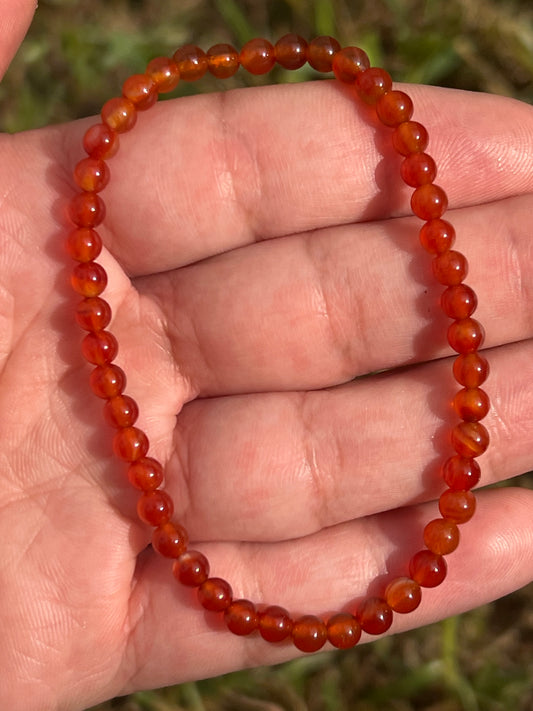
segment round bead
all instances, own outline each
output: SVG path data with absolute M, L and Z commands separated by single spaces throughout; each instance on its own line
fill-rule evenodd
M 93 158 L 106 160 L 114 156 L 117 152 L 119 148 L 119 137 L 116 132 L 111 129 L 108 125 L 102 123 L 91 126 L 86 132 L 83 138 L 83 146 L 86 152 Z
M 476 499 L 474 495 L 471 491 L 459 491 L 447 490 L 440 496 L 439 503 L 439 510 L 442 516 L 458 524 L 467 523 L 473 516 L 476 509 Z
M 453 374 L 458 383 L 469 388 L 477 387 L 484 383 L 488 376 L 490 368 L 487 359 L 477 352 L 473 352 L 459 355 L 455 360 L 453 366 Z
M 165 491 L 158 489 L 153 491 L 143 493 L 140 497 L 137 503 L 137 513 L 140 519 L 145 523 L 154 527 L 159 527 L 170 521 L 174 511 L 173 501 Z
M 104 330 L 95 332 L 91 332 L 86 335 L 82 342 L 81 348 L 83 356 L 88 362 L 97 365 L 102 365 L 110 362 L 114 360 L 118 352 L 118 342 L 113 334 Z
M 370 62 L 366 53 L 360 48 L 353 46 L 344 47 L 334 55 L 332 66 L 333 72 L 338 80 L 345 83 L 353 83 L 360 72 L 367 70 L 370 66 Z
M 395 127 L 409 120 L 413 113 L 413 103 L 410 97 L 404 92 L 397 90 L 391 90 L 380 97 L 376 104 L 376 112 L 379 119 L 384 125 L 391 127 Z
M 328 638 L 329 642 L 335 647 L 341 649 L 348 649 L 354 647 L 361 637 L 361 627 L 358 620 L 352 615 L 347 613 L 338 613 L 329 619 L 326 626 Z
M 335 55 L 341 48 L 340 44 L 335 38 L 328 36 L 319 36 L 312 40 L 309 44 L 307 52 L 307 60 L 311 67 L 320 72 L 328 72 L 332 71 L 333 60 Z
M 482 389 L 476 388 L 464 388 L 455 395 L 453 402 L 453 407 L 456 413 L 461 419 L 469 422 L 473 422 L 481 420 L 487 415 L 490 408 L 490 402 L 487 394 Z
M 98 257 L 102 248 L 102 241 L 99 235 L 94 229 L 85 227 L 80 227 L 70 232 L 66 242 L 66 248 L 69 255 L 73 260 L 81 262 L 87 262 L 92 261 Z
M 259 621 L 259 615 L 254 604 L 250 600 L 240 599 L 232 602 L 226 609 L 224 613 L 224 621 L 229 630 L 234 634 L 240 636 L 245 636 L 250 634 L 257 629 Z
M 393 620 L 393 612 L 391 608 L 383 598 L 377 597 L 371 597 L 364 600 L 358 611 L 358 616 L 362 630 L 371 635 L 380 635 L 389 629 Z
M 107 101 L 103 106 L 101 112 L 102 121 L 114 131 L 118 133 L 123 133 L 129 131 L 135 126 L 137 118 L 137 112 L 133 103 L 129 99 L 122 97 L 115 97 Z
M 186 550 L 188 542 L 188 535 L 185 529 L 179 525 L 168 522 L 159 526 L 153 531 L 152 538 L 152 546 L 162 556 L 175 559 L 179 558 Z
M 138 417 L 139 411 L 138 406 L 134 399 L 129 396 L 122 394 L 108 400 L 105 404 L 104 409 L 104 418 L 109 425 L 116 428 L 124 428 L 133 426 Z
M 83 190 L 89 192 L 99 192 L 105 188 L 109 182 L 110 178 L 110 172 L 108 167 L 104 160 L 88 156 L 77 163 L 74 170 L 74 179 L 77 185 Z
M 208 67 L 208 63 L 206 55 L 202 49 L 192 44 L 188 44 L 180 48 L 174 53 L 173 58 L 177 65 L 180 77 L 183 81 L 194 81 L 203 77 L 207 71 Z
M 118 458 L 128 462 L 134 461 L 145 456 L 148 450 L 149 446 L 148 438 L 144 432 L 138 428 L 132 426 L 130 427 L 120 428 L 115 434 L 113 438 L 113 451 Z
M 90 376 L 90 386 L 94 394 L 98 397 L 106 399 L 116 396 L 123 392 L 126 384 L 126 377 L 124 371 L 114 364 L 108 364 L 95 367 Z
M 461 422 L 453 428 L 451 435 L 452 445 L 457 453 L 466 458 L 471 458 L 479 456 L 485 452 L 489 444 L 489 435 L 485 427 L 480 422 Z
M 442 467 L 442 475 L 444 481 L 451 490 L 469 490 L 478 484 L 481 476 L 481 470 L 479 465 L 474 458 L 465 458 L 458 455 L 454 455 L 445 461 Z
M 259 620 L 259 633 L 265 640 L 272 643 L 281 642 L 288 638 L 291 635 L 293 623 L 287 610 L 279 606 L 272 605 L 268 607 L 260 613 Z
M 443 293 L 440 300 L 442 310 L 448 317 L 458 320 L 470 317 L 477 307 L 477 297 L 474 291 L 470 287 L 465 284 L 450 285 Z
M 294 621 L 291 634 L 294 645 L 300 650 L 308 653 L 317 651 L 323 647 L 327 640 L 327 628 L 323 621 L 313 615 L 306 615 L 299 618 Z
M 451 248 L 454 244 L 456 235 L 455 230 L 449 222 L 441 219 L 429 220 L 421 229 L 420 234 L 420 242 L 424 249 L 431 254 L 439 254 L 445 252 Z
M 416 188 L 425 184 L 431 183 L 435 180 L 437 173 L 437 168 L 434 159 L 429 155 L 425 153 L 412 153 L 404 159 L 400 167 L 400 173 L 403 180 L 407 185 Z
M 207 610 L 215 612 L 222 612 L 228 608 L 232 601 L 232 589 L 228 582 L 220 578 L 209 578 L 200 585 L 198 591 L 198 598 L 201 605 Z
M 409 565 L 409 572 L 412 578 L 422 587 L 426 587 L 430 588 L 435 587 L 442 583 L 445 578 L 447 571 L 447 566 L 445 560 L 442 556 L 425 549 L 420 551 L 413 556 Z
M 379 98 L 392 89 L 392 78 L 385 70 L 375 67 L 370 68 L 358 74 L 355 84 L 356 89 L 359 96 L 363 101 L 369 105 L 375 105 Z
M 207 55 L 208 68 L 211 74 L 218 78 L 224 79 L 232 76 L 236 73 L 240 66 L 239 55 L 236 49 L 232 46 L 228 44 L 216 44 L 207 51 Z
M 413 213 L 423 220 L 430 220 L 440 218 L 447 208 L 448 204 L 448 200 L 446 194 L 442 188 L 432 183 L 419 186 L 415 190 L 411 198 L 411 206 Z
M 189 587 L 199 587 L 208 579 L 210 568 L 207 558 L 200 551 L 189 550 L 181 555 L 175 562 L 173 566 L 173 573 L 176 579 L 181 583 Z
M 275 51 L 273 46 L 268 40 L 260 38 L 256 38 L 248 41 L 241 50 L 239 57 L 241 65 L 250 73 L 254 75 L 261 75 L 267 73 L 272 69 L 276 61 Z
M 447 555 L 453 552 L 458 547 L 460 535 L 458 527 L 454 522 L 448 519 L 439 518 L 433 520 L 426 525 L 424 531 L 424 542 L 427 548 L 432 552 L 438 555 Z
M 86 297 L 94 297 L 103 292 L 107 284 L 107 275 L 104 269 L 99 263 L 91 262 L 77 264 L 74 268 L 70 279 L 72 288 L 79 294 Z
M 76 308 L 75 317 L 78 324 L 82 329 L 89 331 L 98 331 L 104 329 L 110 322 L 112 313 L 109 304 L 103 299 L 99 297 L 90 297 L 82 300 Z
M 155 490 L 163 483 L 164 475 L 162 465 L 156 460 L 150 457 L 143 457 L 131 463 L 128 469 L 127 475 L 130 482 L 135 488 L 146 492 Z
M 122 87 L 122 95 L 131 102 L 137 110 L 146 110 L 153 106 L 157 101 L 158 97 L 158 90 L 155 81 L 147 74 L 134 74 L 125 81 Z
M 465 279 L 468 272 L 468 264 L 466 259 L 462 253 L 452 250 L 435 256 L 432 263 L 432 269 L 435 279 L 444 285 L 455 285 L 459 284 Z
M 307 62 L 307 50 L 308 46 L 307 41 L 298 35 L 292 33 L 284 36 L 278 40 L 274 47 L 275 58 L 278 64 L 288 70 L 295 70 L 300 68 Z
M 98 194 L 93 192 L 84 192 L 74 196 L 69 203 L 69 217 L 76 226 L 92 228 L 101 223 L 105 217 L 105 204 Z
M 399 577 L 390 582 L 385 591 L 385 599 L 390 608 L 395 612 L 406 614 L 416 609 L 419 605 L 421 601 L 421 589 L 419 584 L 410 578 L 406 577 Z
M 392 142 L 395 149 L 399 154 L 406 156 L 415 153 L 421 153 L 425 151 L 429 142 L 429 136 L 426 128 L 418 122 L 414 121 L 407 121 L 398 125 L 395 129 L 392 135 Z
M 173 59 L 165 57 L 156 57 L 149 62 L 146 68 L 146 74 L 151 77 L 155 84 L 159 93 L 167 93 L 174 90 L 177 86 L 180 78 L 178 66 Z
M 456 352 L 464 354 L 476 351 L 480 348 L 484 340 L 485 333 L 482 325 L 475 319 L 468 317 L 468 318 L 456 320 L 449 326 L 447 334 L 448 342 Z

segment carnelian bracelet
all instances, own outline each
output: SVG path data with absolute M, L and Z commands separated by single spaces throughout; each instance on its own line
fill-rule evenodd
M 366 53 L 357 47 L 342 47 L 332 37 L 318 37 L 309 43 L 292 33 L 281 38 L 274 46 L 265 39 L 251 39 L 240 52 L 225 43 L 213 46 L 205 53 L 193 44 L 182 47 L 171 58 L 159 57 L 150 61 L 144 74 L 133 75 L 124 82 L 121 96 L 108 100 L 101 110 L 101 121 L 88 129 L 82 141 L 87 156 L 76 165 L 73 178 L 80 190 L 69 203 L 69 216 L 75 227 L 67 238 L 67 252 L 76 263 L 70 281 L 75 292 L 83 297 L 75 311 L 77 323 L 87 332 L 81 345 L 84 358 L 94 366 L 90 376 L 90 388 L 104 401 L 104 418 L 115 430 L 112 447 L 117 458 L 129 464 L 127 475 L 131 484 L 141 492 L 136 509 L 141 520 L 154 528 L 151 545 L 160 554 L 173 560 L 173 574 L 181 584 L 195 588 L 201 606 L 222 616 L 228 629 L 236 635 L 248 635 L 256 631 L 270 643 L 291 639 L 295 646 L 306 653 L 318 650 L 328 641 L 339 649 L 356 645 L 363 631 L 374 636 L 385 632 L 392 625 L 393 613 L 409 613 L 420 605 L 422 587 L 437 587 L 446 577 L 445 555 L 455 550 L 459 542 L 459 526 L 474 515 L 476 500 L 471 490 L 480 480 L 480 467 L 475 459 L 487 449 L 490 435 L 480 422 L 489 410 L 489 398 L 480 387 L 489 374 L 488 361 L 479 353 L 484 337 L 483 326 L 471 317 L 478 303 L 474 291 L 464 283 L 468 267 L 465 256 L 452 248 L 456 236 L 452 225 L 441 218 L 447 207 L 446 193 L 435 184 L 436 168 L 433 158 L 425 152 L 429 136 L 424 126 L 412 120 L 413 106 L 409 95 L 393 89 L 390 75 L 382 69 L 371 67 Z M 452 320 L 447 332 L 448 343 L 457 354 L 453 364 L 453 377 L 462 386 L 451 402 L 459 421 L 451 431 L 449 455 L 440 468 L 447 488 L 439 498 L 440 517 L 429 522 L 422 533 L 425 547 L 410 558 L 407 576 L 392 579 L 379 596 L 368 598 L 354 609 L 329 616 L 327 620 L 308 614 L 295 619 L 281 606 L 257 606 L 246 599 L 234 599 L 231 587 L 224 579 L 209 576 L 209 564 L 203 553 L 188 549 L 188 532 L 173 520 L 174 503 L 163 487 L 163 465 L 148 455 L 148 436 L 136 426 L 138 404 L 125 392 L 126 377 L 122 369 L 113 363 L 118 353 L 118 341 L 108 329 L 112 308 L 100 296 L 107 284 L 107 274 L 97 261 L 103 242 L 94 228 L 105 219 L 105 206 L 99 194 L 111 179 L 106 162 L 119 150 L 119 134 L 133 129 L 138 113 L 155 104 L 159 94 L 173 90 L 179 82 L 200 79 L 207 71 L 219 78 L 231 77 L 241 66 L 256 76 L 269 72 L 276 63 L 287 69 L 298 69 L 307 62 L 318 72 L 333 72 L 338 80 L 354 87 L 361 101 L 374 108 L 379 120 L 390 132 L 395 151 L 402 156 L 401 178 L 414 189 L 411 199 L 412 212 L 425 222 L 420 231 L 420 244 L 431 256 L 434 278 L 445 287 L 441 297 L 442 311 Z

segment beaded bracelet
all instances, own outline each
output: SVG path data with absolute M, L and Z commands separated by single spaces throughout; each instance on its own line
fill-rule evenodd
M 238 636 L 258 632 L 266 641 L 277 643 L 290 639 L 300 651 L 315 652 L 328 641 L 336 648 L 353 648 L 363 631 L 373 636 L 383 633 L 391 627 L 394 612 L 404 614 L 415 610 L 421 602 L 421 588 L 438 586 L 445 579 L 447 568 L 444 556 L 455 550 L 459 542 L 459 526 L 474 515 L 476 500 L 471 490 L 480 480 L 480 467 L 475 459 L 487 449 L 490 435 L 480 422 L 489 410 L 489 398 L 480 387 L 489 374 L 488 361 L 479 353 L 484 337 L 483 326 L 471 316 L 477 307 L 476 293 L 464 283 L 468 267 L 465 256 L 452 248 L 455 238 L 454 226 L 441 218 L 447 207 L 446 193 L 435 183 L 436 165 L 426 152 L 428 133 L 424 126 L 411 119 L 414 107 L 408 94 L 392 88 L 392 79 L 386 71 L 371 66 L 366 53 L 357 47 L 341 47 L 333 37 L 319 37 L 308 43 L 296 34 L 288 34 L 273 45 L 265 39 L 251 39 L 239 52 L 228 44 L 216 44 L 205 53 L 193 44 L 179 48 L 172 58 L 158 57 L 148 63 L 145 73 L 133 75 L 124 82 L 121 95 L 104 103 L 100 122 L 87 129 L 82 142 L 87 155 L 74 168 L 74 180 L 81 190 L 69 203 L 69 216 L 75 227 L 67 237 L 67 252 L 76 263 L 70 281 L 75 292 L 83 297 L 75 312 L 76 321 L 87 333 L 82 342 L 82 355 L 93 367 L 89 385 L 96 396 L 104 400 L 104 419 L 114 428 L 113 451 L 117 458 L 129 464 L 127 475 L 130 483 L 141 492 L 137 505 L 138 518 L 154 528 L 151 546 L 162 556 L 173 559 L 173 574 L 181 584 L 196 588 L 200 606 L 222 616 L 228 629 Z M 220 577 L 209 577 L 210 565 L 202 553 L 188 548 L 188 534 L 181 524 L 172 521 L 174 503 L 163 487 L 163 465 L 148 455 L 148 436 L 135 425 L 139 406 L 125 391 L 126 378 L 123 370 L 113 363 L 119 350 L 117 340 L 108 329 L 112 309 L 101 296 L 107 284 L 107 274 L 97 261 L 103 242 L 94 228 L 104 220 L 105 207 L 99 193 L 110 182 L 107 162 L 119 149 L 119 135 L 134 128 L 138 113 L 155 104 L 159 94 L 173 90 L 179 82 L 200 79 L 207 71 L 219 78 L 231 77 L 241 66 L 254 75 L 266 74 L 276 63 L 287 69 L 298 69 L 308 62 L 317 72 L 333 72 L 337 79 L 354 87 L 359 98 L 374 109 L 380 122 L 390 131 L 394 148 L 403 158 L 400 177 L 414 189 L 411 199 L 412 212 L 425 222 L 419 233 L 422 247 L 431 255 L 434 278 L 445 287 L 441 297 L 441 309 L 452 321 L 447 332 L 448 343 L 457 354 L 453 364 L 453 377 L 462 386 L 453 399 L 453 408 L 459 420 L 450 433 L 451 452 L 440 468 L 446 489 L 439 498 L 440 517 L 429 522 L 423 531 L 424 547 L 410 559 L 405 576 L 390 580 L 381 596 L 369 597 L 353 610 L 330 615 L 326 621 L 312 614 L 293 618 L 282 606 L 258 606 L 246 599 L 234 599 L 230 584 Z

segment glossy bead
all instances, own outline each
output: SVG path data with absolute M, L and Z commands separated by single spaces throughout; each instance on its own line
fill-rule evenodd
M 81 262 L 88 262 L 97 258 L 101 252 L 102 246 L 102 241 L 99 235 L 94 229 L 85 227 L 79 227 L 69 233 L 66 243 L 66 249 L 69 255 L 73 260 Z
M 104 418 L 109 425 L 116 428 L 124 428 L 133 426 L 138 418 L 139 411 L 138 406 L 134 399 L 127 395 L 122 394 L 108 400 L 104 406 Z
M 134 461 L 145 456 L 149 447 L 148 439 L 145 433 L 137 427 L 132 426 L 118 429 L 113 438 L 113 451 L 118 458 L 128 462 Z
M 358 610 L 358 617 L 362 630 L 371 635 L 378 635 L 383 633 L 389 629 L 393 620 L 393 612 L 391 608 L 383 598 L 377 597 L 371 597 L 364 600 Z
M 109 182 L 110 178 L 110 172 L 108 167 L 104 160 L 92 157 L 87 157 L 76 164 L 74 171 L 74 179 L 77 185 L 83 190 L 89 192 L 99 192 L 105 188 Z
M 107 101 L 103 106 L 101 112 L 102 121 L 114 131 L 120 134 L 129 131 L 135 126 L 137 119 L 137 112 L 133 102 L 122 96 L 120 97 L 115 97 Z
M 481 324 L 475 319 L 468 317 L 468 318 L 456 320 L 448 328 L 447 336 L 449 345 L 457 352 L 464 354 L 474 352 L 480 348 L 484 340 L 485 333 Z
M 183 81 L 194 81 L 203 77 L 208 69 L 208 63 L 206 55 L 203 50 L 196 46 L 191 44 L 187 44 L 180 48 L 174 53 L 173 58 L 177 65 L 180 77 Z
M 408 156 L 414 153 L 423 153 L 427 147 L 429 142 L 429 136 L 426 128 L 418 122 L 414 121 L 407 121 L 398 125 L 395 129 L 392 135 L 392 140 L 393 146 L 398 153 L 404 156 Z
M 474 291 L 468 285 L 462 284 L 452 285 L 445 290 L 441 296 L 440 302 L 442 310 L 448 317 L 458 320 L 466 318 L 472 315 L 477 307 L 477 297 Z
M 332 71 L 333 60 L 335 55 L 341 48 L 340 44 L 335 38 L 328 36 L 318 36 L 309 43 L 307 53 L 307 60 L 311 67 L 320 72 L 328 72 Z
M 487 394 L 482 389 L 476 388 L 464 388 L 457 393 L 453 400 L 453 407 L 457 415 L 463 420 L 470 422 L 478 421 L 486 417 L 490 408 L 490 402 Z
M 317 651 L 323 647 L 327 640 L 327 628 L 323 621 L 313 615 L 304 615 L 294 621 L 291 634 L 294 645 L 300 650 L 308 653 Z
M 92 158 L 105 160 L 109 159 L 115 155 L 119 148 L 119 135 L 106 124 L 100 123 L 92 126 L 87 130 L 83 138 L 83 146 L 85 150 Z
M 435 587 L 442 583 L 445 578 L 447 571 L 447 566 L 444 558 L 440 555 L 436 554 L 429 550 L 424 549 L 415 554 L 411 559 L 409 566 L 409 571 L 411 578 L 417 582 L 422 587 L 426 587 L 430 588 Z
M 103 330 L 110 322 L 112 313 L 109 304 L 103 299 L 99 297 L 90 297 L 82 300 L 76 308 L 75 317 L 78 324 L 82 329 L 89 331 L 96 331 Z
M 188 543 L 188 535 L 185 529 L 178 524 L 174 524 L 170 522 L 166 522 L 157 527 L 153 532 L 152 537 L 152 546 L 162 556 L 175 559 L 179 558 L 186 550 Z
M 160 487 L 164 479 L 164 474 L 162 466 L 158 461 L 150 457 L 143 457 L 131 463 L 128 469 L 127 474 L 129 482 L 136 488 L 142 491 L 147 492 L 152 491 Z
M 254 604 L 250 600 L 240 599 L 232 602 L 226 609 L 224 613 L 224 621 L 229 630 L 234 634 L 240 636 L 245 636 L 250 634 L 257 629 L 259 621 L 259 615 Z
M 460 535 L 458 527 L 454 522 L 448 519 L 441 518 L 433 520 L 426 525 L 424 529 L 424 542 L 427 548 L 432 552 L 438 555 L 447 555 L 453 552 L 458 547 Z
M 376 104 L 376 113 L 381 122 L 386 126 L 391 127 L 395 127 L 409 120 L 413 113 L 413 103 L 410 97 L 404 92 L 397 90 L 391 90 L 380 97 Z
M 455 360 L 453 366 L 453 374 L 458 383 L 466 387 L 472 388 L 481 386 L 488 377 L 490 370 L 488 362 L 484 356 L 477 352 L 473 352 L 459 355 Z
M 86 297 L 94 297 L 103 292 L 107 284 L 107 274 L 100 264 L 91 261 L 91 262 L 77 264 L 73 269 L 70 280 L 72 288 L 79 294 Z
M 209 578 L 200 585 L 198 591 L 198 598 L 201 605 L 207 610 L 215 612 L 222 612 L 228 608 L 232 601 L 232 589 L 228 582 L 220 578 Z
M 453 246 L 456 236 L 455 230 L 451 224 L 445 220 L 439 219 L 434 219 L 425 223 L 420 232 L 420 242 L 423 248 L 431 254 L 439 254 L 447 251 Z
M 406 614 L 416 609 L 419 605 L 421 601 L 421 589 L 419 584 L 410 578 L 406 577 L 399 577 L 390 582 L 385 591 L 385 599 L 390 608 L 395 612 Z
M 95 332 L 91 332 L 86 335 L 83 340 L 81 346 L 83 357 L 90 363 L 97 365 L 102 365 L 110 362 L 114 360 L 118 352 L 118 344 L 117 340 L 113 334 L 104 330 Z
M 467 523 L 473 516 L 476 509 L 476 499 L 474 495 L 471 491 L 461 491 L 447 490 L 439 497 L 439 510 L 442 516 L 458 524 Z
M 239 54 L 235 48 L 228 44 L 216 44 L 207 51 L 207 59 L 209 72 L 218 78 L 224 79 L 233 76 L 240 67 Z
M 291 635 L 293 624 L 292 620 L 287 610 L 279 606 L 272 605 L 268 607 L 260 613 L 258 626 L 260 635 L 267 641 L 273 643 L 282 642 Z
M 98 397 L 105 399 L 113 397 L 120 394 L 124 390 L 126 383 L 126 377 L 124 371 L 114 364 L 108 364 L 95 367 L 90 376 L 90 386 L 94 394 Z
M 70 200 L 69 207 L 69 214 L 70 218 L 74 224 L 80 227 L 86 227 L 90 228 L 94 227 L 102 222 L 105 216 L 105 205 L 99 194 L 92 192 L 84 192 L 76 195 Z
M 425 184 L 432 183 L 435 179 L 437 175 L 437 168 L 434 159 L 429 155 L 425 153 L 410 153 L 403 161 L 400 167 L 400 174 L 404 182 L 408 185 L 415 188 Z
M 485 452 L 489 443 L 489 434 L 485 427 L 479 422 L 461 422 L 452 429 L 451 438 L 452 445 L 457 453 L 466 458 L 471 458 L 479 456 Z
M 177 87 L 180 78 L 178 66 L 172 58 L 161 56 L 153 59 L 149 62 L 146 68 L 146 74 L 151 77 L 155 84 L 159 93 L 167 93 L 172 91 Z
M 154 527 L 158 527 L 170 521 L 174 511 L 173 501 L 165 491 L 158 489 L 153 491 L 143 493 L 138 500 L 137 505 L 137 513 L 140 519 L 145 523 Z
M 432 263 L 432 269 L 435 279 L 444 285 L 455 285 L 459 284 L 465 279 L 468 272 L 468 264 L 466 259 L 463 254 L 454 250 L 450 250 L 434 257 Z
M 448 200 L 446 194 L 442 188 L 432 183 L 419 186 L 415 190 L 411 198 L 411 206 L 413 213 L 423 220 L 430 220 L 440 218 L 447 208 L 448 204 Z
M 469 490 L 478 484 L 481 474 L 480 466 L 474 458 L 465 458 L 458 455 L 454 455 L 446 460 L 442 466 L 442 472 L 443 480 L 450 489 L 455 490 Z
M 173 574 L 180 583 L 189 587 L 199 587 L 208 579 L 210 568 L 207 558 L 200 551 L 189 550 L 181 555 L 175 562 L 173 566 Z
M 276 61 L 275 51 L 273 45 L 267 40 L 260 38 L 255 38 L 247 42 L 241 50 L 239 57 L 241 65 L 250 73 L 254 75 L 261 75 L 270 71 L 273 67 Z
M 127 79 L 123 84 L 122 89 L 122 93 L 125 98 L 132 102 L 136 110 L 147 110 L 157 102 L 158 96 L 158 90 L 155 81 L 147 74 L 134 74 Z
M 326 626 L 328 638 L 329 642 L 335 647 L 341 649 L 348 649 L 354 647 L 361 637 L 361 627 L 358 620 L 352 615 L 347 613 L 338 613 L 329 619 Z
M 367 105 L 375 105 L 379 98 L 392 89 L 392 78 L 385 70 L 375 67 L 371 67 L 357 75 L 355 86 L 359 96 Z
M 333 72 L 338 80 L 345 83 L 353 83 L 360 72 L 367 70 L 370 66 L 370 62 L 366 53 L 360 48 L 353 46 L 348 46 L 338 51 L 334 56 L 332 66 Z
M 275 58 L 278 64 L 284 68 L 290 70 L 295 70 L 300 68 L 307 62 L 307 49 L 308 45 L 306 40 L 296 34 L 291 33 L 284 36 L 278 40 L 274 47 Z

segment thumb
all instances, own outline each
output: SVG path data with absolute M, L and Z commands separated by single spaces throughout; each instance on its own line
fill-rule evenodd
M 12 59 L 19 47 L 30 24 L 37 6 L 37 0 L 0 0 L 0 80 L 4 75 Z

